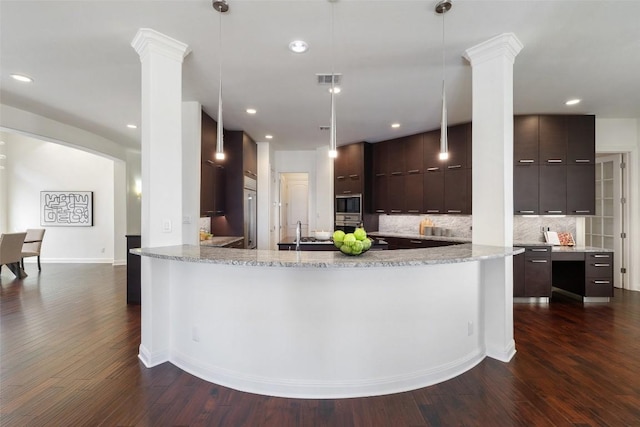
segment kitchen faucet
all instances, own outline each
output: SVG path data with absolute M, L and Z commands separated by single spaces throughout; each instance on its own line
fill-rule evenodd
M 301 221 L 297 221 L 296 230 L 296 237 L 295 241 L 296 245 L 296 251 L 298 251 L 300 250 L 301 232 Z

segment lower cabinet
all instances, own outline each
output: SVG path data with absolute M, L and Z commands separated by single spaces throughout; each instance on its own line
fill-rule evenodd
M 586 253 L 585 258 L 585 297 L 613 297 L 613 258 L 614 254 L 609 252 L 602 252 L 600 253 Z
M 454 245 L 462 243 L 460 242 L 456 242 L 439 240 L 435 240 L 415 238 L 416 239 L 402 237 L 384 236 L 375 236 L 388 242 L 388 250 L 397 249 L 413 249 L 428 248 Z
M 524 253 L 513 257 L 513 270 L 514 284 L 513 297 L 550 297 L 552 289 L 552 277 L 551 246 L 527 246 Z

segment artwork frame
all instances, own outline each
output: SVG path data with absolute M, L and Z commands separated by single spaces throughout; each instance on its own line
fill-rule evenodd
M 71 227 L 89 227 L 93 226 L 93 191 L 40 191 L 40 225 L 48 227 L 54 226 Z

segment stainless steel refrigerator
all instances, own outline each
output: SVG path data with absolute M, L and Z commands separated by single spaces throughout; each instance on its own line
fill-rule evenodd
M 257 246 L 257 184 L 256 180 L 245 176 L 244 179 L 244 228 L 245 248 L 250 249 L 255 249 Z

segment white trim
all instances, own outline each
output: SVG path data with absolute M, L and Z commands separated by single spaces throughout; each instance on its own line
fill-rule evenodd
M 140 344 L 138 357 L 147 368 L 151 368 L 158 365 L 169 361 L 169 357 L 168 352 L 162 352 L 152 353 L 142 344 Z
M 485 356 L 480 349 L 461 358 L 436 367 L 424 370 L 396 376 L 384 377 L 374 379 L 347 381 L 322 381 L 306 379 L 291 379 L 271 378 L 248 375 L 235 371 L 229 370 L 206 363 L 201 363 L 185 354 L 177 352 L 172 353 L 169 361 L 183 370 L 210 382 L 241 391 L 279 397 L 323 399 L 347 398 L 369 396 L 377 396 L 410 391 L 436 384 L 453 378 L 471 369 L 483 360 Z

